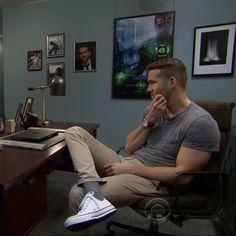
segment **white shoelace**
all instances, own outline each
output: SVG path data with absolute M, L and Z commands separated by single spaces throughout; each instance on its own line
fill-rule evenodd
M 94 202 L 93 196 L 94 193 L 92 191 L 88 193 L 87 193 L 83 200 L 82 201 L 78 209 L 79 214 L 80 213 L 83 213 L 87 208 L 91 202 L 92 200 L 95 204 L 98 209 L 98 206 L 96 202 L 95 200 Z

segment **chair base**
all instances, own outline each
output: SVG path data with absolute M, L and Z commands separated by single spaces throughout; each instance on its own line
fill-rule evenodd
M 107 231 L 105 235 L 106 236 L 115 236 L 115 230 L 113 228 L 114 226 L 120 228 L 124 229 L 131 232 L 136 233 L 140 235 L 151 236 L 171 236 L 170 234 L 166 234 L 157 232 L 158 231 L 158 227 L 153 225 L 154 224 L 150 224 L 150 227 L 148 229 L 144 229 L 129 225 L 112 221 L 111 221 L 107 224 L 106 229 L 107 227 Z

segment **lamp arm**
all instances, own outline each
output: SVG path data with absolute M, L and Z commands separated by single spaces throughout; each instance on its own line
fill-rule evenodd
M 43 90 L 47 88 L 49 88 L 53 85 L 51 84 L 47 85 L 44 85 L 36 87 L 30 87 L 29 86 L 28 91 L 37 90 Z

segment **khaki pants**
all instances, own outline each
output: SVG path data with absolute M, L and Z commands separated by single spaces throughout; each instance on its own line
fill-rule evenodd
M 153 181 L 131 174 L 123 174 L 112 176 L 106 176 L 103 165 L 114 162 L 122 162 L 124 159 L 142 165 L 142 163 L 132 157 L 124 158 L 109 148 L 104 145 L 87 132 L 87 131 L 80 127 L 70 127 L 65 134 L 65 139 L 69 149 L 75 169 L 78 173 L 79 180 L 77 185 L 74 185 L 71 190 L 69 196 L 69 202 L 70 208 L 73 214 L 78 211 L 78 207 L 84 196 L 83 188 L 80 185 L 88 181 L 97 181 L 101 183 L 101 190 L 105 198 L 111 202 L 114 206 L 119 207 L 130 205 L 143 198 L 149 196 L 154 196 L 167 195 L 164 192 L 157 190 L 159 183 L 158 181 Z

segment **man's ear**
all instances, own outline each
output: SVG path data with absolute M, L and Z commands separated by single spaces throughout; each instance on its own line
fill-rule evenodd
M 177 81 L 176 77 L 172 76 L 170 77 L 168 82 L 171 89 L 173 89 L 176 85 Z

